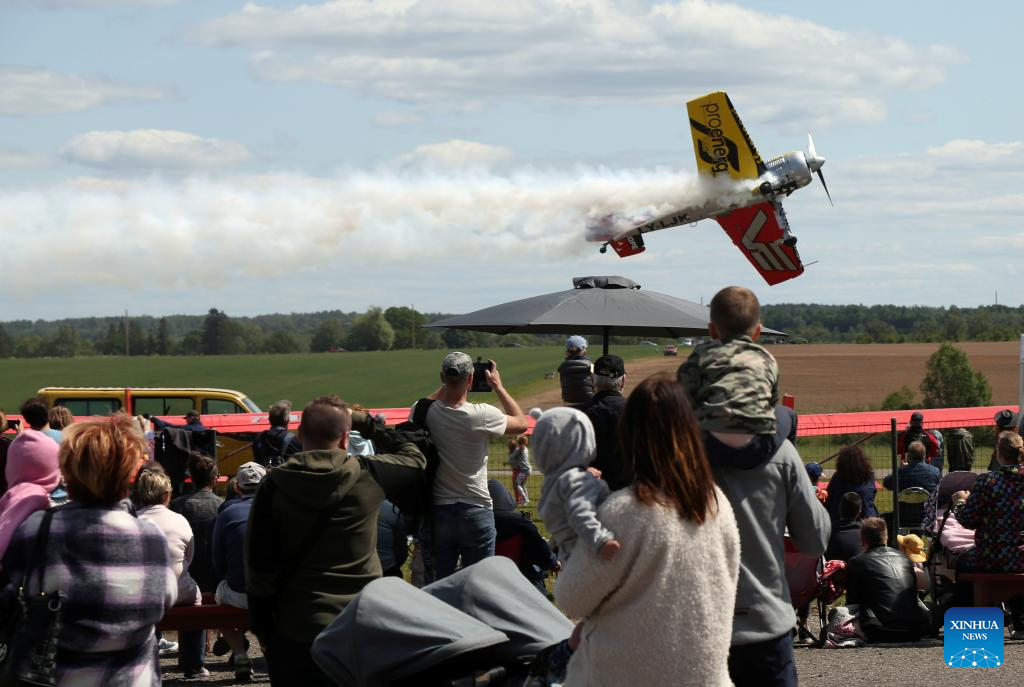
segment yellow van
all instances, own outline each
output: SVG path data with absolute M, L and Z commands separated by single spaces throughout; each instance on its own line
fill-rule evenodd
M 65 406 L 75 416 L 107 416 L 122 410 L 132 415 L 147 414 L 161 416 L 181 415 L 192 409 L 203 415 L 212 415 L 262 412 L 258 406 L 242 393 L 234 390 L 211 388 L 144 388 L 122 387 L 47 387 L 39 390 L 36 394 L 45 399 L 50 407 Z
M 108 416 L 123 409 L 131 415 L 182 416 L 189 410 L 194 410 L 205 416 L 241 413 L 262 413 L 261 409 L 243 393 L 234 390 L 213 388 L 148 388 L 126 387 L 47 387 L 38 390 L 37 395 L 45 399 L 49 407 L 64 406 L 75 416 Z M 233 435 L 217 434 L 217 461 L 221 475 L 232 476 L 240 465 L 253 459 L 251 444 L 254 435 Z

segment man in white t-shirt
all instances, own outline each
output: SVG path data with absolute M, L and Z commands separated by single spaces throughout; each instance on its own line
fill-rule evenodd
M 453 351 L 444 357 L 441 369 L 441 387 L 427 398 L 435 400 L 426 414 L 426 423 L 438 451 L 440 462 L 434 484 L 431 553 L 437 580 L 453 573 L 461 556 L 462 568 L 493 555 L 496 535 L 491 501 L 487 486 L 487 468 L 489 444 L 492 438 L 504 435 L 519 435 L 527 429 L 527 420 L 518 405 L 503 386 L 495 363 L 487 373 L 487 381 L 497 396 L 502 409 L 487 403 L 468 402 L 468 393 L 473 381 L 473 362 L 468 354 Z

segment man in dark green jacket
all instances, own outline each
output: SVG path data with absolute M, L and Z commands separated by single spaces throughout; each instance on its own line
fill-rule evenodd
M 313 662 L 309 652 L 314 639 L 364 586 L 382 574 L 376 546 L 378 508 L 385 497 L 419 480 L 427 462 L 421 452 L 412 444 L 365 413 L 351 411 L 336 395 L 317 398 L 305 407 L 297 434 L 304 450 L 289 457 L 283 464 L 269 471 L 254 499 L 246 536 L 246 576 L 251 628 L 262 644 L 272 685 L 332 685 Z M 380 453 L 360 459 L 347 454 L 349 430 L 355 430 L 372 441 Z

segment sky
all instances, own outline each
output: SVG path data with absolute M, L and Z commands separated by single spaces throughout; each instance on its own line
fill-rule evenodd
M 407 305 L 429 312 L 462 312 L 571 286 L 572 276 L 622 274 L 650 289 L 705 303 L 722 285 L 739 284 L 753 288 L 764 303 L 801 302 L 962 306 L 1024 303 L 1024 221 L 1024 97 L 1016 85 L 1022 4 L 1000 4 L 998 17 L 961 3 L 861 3 L 598 0 L 309 0 L 0 0 L 0 320 L 139 314 L 201 314 L 213 306 L 234 315 Z M 835 208 L 816 182 L 784 203 L 807 270 L 797 279 L 769 287 L 712 220 L 647 235 L 647 252 L 624 260 L 585 241 L 586 223 L 611 213 L 629 217 L 678 205 L 694 185 L 695 165 L 685 102 L 714 90 L 727 90 L 763 158 L 804 147 L 812 131 Z

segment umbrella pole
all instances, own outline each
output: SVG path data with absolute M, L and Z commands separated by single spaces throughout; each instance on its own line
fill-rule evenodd
M 603 329 L 603 355 L 609 355 L 609 349 L 610 327 L 606 325 Z

